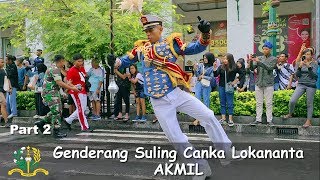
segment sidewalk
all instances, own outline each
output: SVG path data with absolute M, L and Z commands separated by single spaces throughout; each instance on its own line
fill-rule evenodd
M 239 133 L 262 134 L 286 134 L 304 136 L 320 136 L 320 119 L 316 117 L 313 121 L 313 126 L 306 129 L 302 127 L 305 120 L 304 118 L 292 118 L 284 121 L 280 118 L 274 118 L 275 126 L 268 126 L 264 124 L 255 126 L 255 127 L 249 125 L 249 123 L 254 121 L 256 119 L 253 117 L 239 116 L 234 118 L 235 125 L 233 127 L 223 126 L 226 132 Z M 148 122 L 144 123 L 134 122 L 130 121 L 135 117 L 134 113 L 131 113 L 131 120 L 126 122 L 120 121 L 116 121 L 112 119 L 103 119 L 99 121 L 95 121 L 89 120 L 89 124 L 91 128 L 96 129 L 104 129 L 127 130 L 134 130 L 157 131 L 162 131 L 162 130 L 158 122 L 156 123 L 152 123 L 153 118 L 154 120 L 154 115 L 147 115 Z M 178 118 L 181 128 L 183 132 L 204 133 L 204 128 L 200 126 L 196 126 L 192 125 L 193 120 L 194 119 L 186 115 L 182 115 L 178 114 Z M 14 117 L 13 122 L 15 124 L 27 126 L 32 126 L 36 120 L 31 117 Z M 81 129 L 78 121 L 74 121 L 73 128 Z M 219 119 L 219 116 L 216 117 Z

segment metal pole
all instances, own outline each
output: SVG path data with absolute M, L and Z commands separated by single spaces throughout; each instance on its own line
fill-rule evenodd
M 114 54 L 114 40 L 113 23 L 113 0 L 110 0 L 110 46 L 109 44 L 110 52 L 113 56 Z M 111 95 L 109 91 L 107 90 L 106 89 L 107 101 L 107 116 L 110 116 L 112 114 L 111 109 Z M 106 86 L 108 89 L 109 85 L 110 73 L 112 74 L 114 74 L 113 69 L 111 69 L 111 73 L 109 68 L 106 75 Z M 114 65 L 110 64 L 108 65 L 112 66 Z
M 113 24 L 113 0 L 110 0 L 110 24 L 111 22 L 110 27 L 110 33 L 111 31 L 110 36 L 110 41 L 111 39 L 110 46 L 110 52 L 113 56 L 114 54 L 114 39 Z M 111 73 L 113 73 L 112 71 Z
M 277 35 L 276 33 L 272 33 L 269 38 L 269 40 L 272 44 L 273 45 L 272 54 L 274 56 L 276 56 L 277 52 L 276 36 Z M 269 23 L 276 23 L 276 9 L 271 6 L 269 12 Z
M 268 28 L 267 35 L 269 36 L 269 40 L 272 44 L 273 46 L 271 54 L 274 56 L 278 55 L 277 54 L 277 44 L 276 37 L 279 32 L 279 29 L 277 24 L 276 11 L 276 7 L 272 7 L 272 2 L 269 9 L 269 17 Z

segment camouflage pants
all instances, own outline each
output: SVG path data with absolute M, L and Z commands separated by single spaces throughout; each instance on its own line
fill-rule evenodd
M 61 101 L 60 93 L 57 91 L 49 91 L 51 92 L 42 93 L 42 96 L 44 104 L 48 106 L 50 108 L 50 112 L 48 113 L 47 114 L 44 119 L 45 122 L 52 125 L 52 128 L 56 128 L 60 127 L 61 123 L 62 106 Z

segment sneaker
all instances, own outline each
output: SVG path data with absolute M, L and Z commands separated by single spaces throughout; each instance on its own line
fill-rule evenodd
M 95 115 L 93 119 L 90 119 L 96 121 L 101 120 L 101 117 L 96 115 Z
M 33 116 L 34 119 L 38 119 L 39 117 L 39 115 L 37 115 Z
M 252 126 L 255 126 L 261 124 L 262 124 L 262 122 L 256 121 L 253 122 L 249 124 Z
M 147 120 L 145 116 L 146 115 L 142 115 L 140 121 L 141 122 L 146 122 Z
M 10 119 L 14 117 L 17 117 L 17 115 L 11 114 L 6 118 Z
M 229 127 L 233 127 L 234 126 L 234 122 L 229 120 L 228 125 Z
M 219 122 L 221 125 L 226 125 L 227 124 L 226 120 L 220 119 Z
M 272 122 L 267 122 L 267 125 L 270 126 L 274 126 L 274 123 Z
M 131 121 L 137 122 L 135 121 L 140 121 L 140 116 L 136 115 L 136 117 Z
M 95 116 L 94 114 L 87 119 L 90 119 L 92 120 L 96 118 L 96 114 Z

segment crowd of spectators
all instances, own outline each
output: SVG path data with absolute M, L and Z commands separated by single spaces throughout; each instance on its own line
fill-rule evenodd
M 287 119 L 293 116 L 295 105 L 300 97 L 306 92 L 307 98 L 307 119 L 303 127 L 307 128 L 311 125 L 311 121 L 313 113 L 313 103 L 316 89 L 320 89 L 320 55 L 314 59 L 315 51 L 312 47 L 307 48 L 303 43 L 299 54 L 295 61 L 291 64 L 287 62 L 288 58 L 288 54 L 284 53 L 280 53 L 276 58 L 270 54 L 273 46 L 270 42 L 266 42 L 263 47 L 263 55 L 258 57 L 254 54 L 248 54 L 247 59 L 241 58 L 235 61 L 233 55 L 228 53 L 216 59 L 212 53 L 206 53 L 200 61 L 194 65 L 192 83 L 194 87 L 192 90 L 197 98 L 203 101 L 205 105 L 209 107 L 210 101 L 210 92 L 215 91 L 219 92 L 221 116 L 220 124 L 234 125 L 233 119 L 234 97 L 234 93 L 240 93 L 248 91 L 255 92 L 256 104 L 256 120 L 250 124 L 254 126 L 262 123 L 263 104 L 266 103 L 266 108 L 267 124 L 273 126 L 273 92 L 280 90 L 295 90 L 289 103 L 289 114 L 283 115 L 283 119 Z M 211 84 L 212 89 L 209 91 L 209 85 L 202 82 L 202 79 L 210 80 L 215 79 Z M 193 124 L 197 125 L 199 124 L 196 119 Z M 208 62 L 208 57 L 215 60 Z
M 234 126 L 233 118 L 234 102 L 234 93 L 240 93 L 248 91 L 255 91 L 256 103 L 256 120 L 250 124 L 254 126 L 262 123 L 263 103 L 265 100 L 266 106 L 267 125 L 273 125 L 273 116 L 272 112 L 273 106 L 273 91 L 294 89 L 294 92 L 289 103 L 289 113 L 281 117 L 287 119 L 293 116 L 295 105 L 300 97 L 306 92 L 307 98 L 307 119 L 303 127 L 310 127 L 313 113 L 313 106 L 314 96 L 316 89 L 320 89 L 320 55 L 314 59 L 315 52 L 313 48 L 306 48 L 303 43 L 299 54 L 295 61 L 291 64 L 287 62 L 288 58 L 288 54 L 284 53 L 280 53 L 276 58 L 270 54 L 273 47 L 272 43 L 266 42 L 263 47 L 263 55 L 258 57 L 253 54 L 249 54 L 246 59 L 242 58 L 235 60 L 233 55 L 229 53 L 217 58 L 210 52 L 204 54 L 203 58 L 193 66 L 193 76 L 191 80 L 192 87 L 192 91 L 198 99 L 202 101 L 210 109 L 210 93 L 213 91 L 218 91 L 220 100 L 221 118 L 220 123 Z M 43 82 L 47 67 L 42 56 L 42 50 L 38 49 L 36 53 L 36 58 L 32 59 L 7 55 L 4 59 L 0 57 L 0 95 L 1 113 L 7 128 L 10 124 L 8 120 L 18 115 L 17 110 L 17 91 L 24 91 L 31 90 L 35 92 L 36 115 L 33 117 L 41 119 L 49 112 L 49 108 L 44 104 L 41 95 L 43 88 Z M 84 59 L 81 54 L 77 54 L 73 57 L 73 61 L 68 61 L 61 70 L 61 75 L 64 82 L 81 87 L 81 91 L 76 93 L 71 90 L 68 91 L 61 88 L 61 92 L 63 105 L 69 109 L 64 115 L 66 123 L 70 125 L 74 119 L 79 119 L 82 129 L 89 129 L 87 119 L 96 120 L 101 120 L 101 97 L 103 94 L 102 88 L 104 81 L 105 70 L 99 66 L 99 62 L 93 57 L 90 69 L 86 72 L 84 68 Z M 126 121 L 130 120 L 130 93 L 135 96 L 136 116 L 131 121 L 147 122 L 146 111 L 146 97 L 143 86 L 144 82 L 143 76 L 139 71 L 139 69 L 135 63 L 130 68 L 122 69 L 115 69 L 116 80 L 119 90 L 115 95 L 114 110 L 112 118 L 116 120 Z M 195 119 L 194 124 L 199 126 L 199 121 Z M 86 89 L 86 80 L 91 86 Z M 123 110 L 123 100 L 125 104 L 124 113 Z

